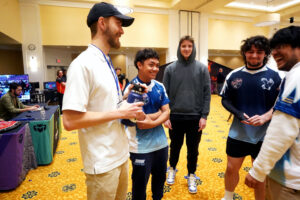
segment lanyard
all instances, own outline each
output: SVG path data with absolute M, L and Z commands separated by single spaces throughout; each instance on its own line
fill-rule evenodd
M 107 59 L 105 55 L 102 50 L 93 44 L 91 44 L 95 47 L 103 54 L 103 58 L 104 57 L 107 64 L 110 69 L 113 76 L 115 80 L 117 91 L 119 99 L 120 102 L 122 98 L 121 99 L 120 92 L 119 83 L 118 78 L 113 67 L 113 65 L 111 61 L 111 58 L 108 56 L 110 60 L 110 63 Z

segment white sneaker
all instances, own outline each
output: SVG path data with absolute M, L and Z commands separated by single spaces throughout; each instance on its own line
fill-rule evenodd
M 175 183 L 176 169 L 173 169 L 171 166 L 168 171 L 167 181 L 166 179 L 167 184 L 172 185 Z
M 197 193 L 197 189 L 196 178 L 195 174 L 190 174 L 190 176 L 188 178 L 188 188 L 189 192 L 195 194 L 193 193 Z

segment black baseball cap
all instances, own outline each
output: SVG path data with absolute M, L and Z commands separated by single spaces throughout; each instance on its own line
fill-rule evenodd
M 118 11 L 116 7 L 115 7 L 111 4 L 105 2 L 101 2 L 94 5 L 91 9 L 87 17 L 87 25 L 90 27 L 94 22 L 98 21 L 99 17 L 107 17 L 114 16 L 121 20 L 122 21 L 122 25 L 123 27 L 127 27 L 131 25 L 133 23 L 134 19 L 134 18 L 124 15 L 120 12 Z

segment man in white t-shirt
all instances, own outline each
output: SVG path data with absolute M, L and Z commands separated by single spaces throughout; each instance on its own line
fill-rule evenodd
M 125 102 L 121 104 L 122 98 L 122 92 L 119 86 L 117 77 L 108 54 L 111 48 L 119 48 L 120 44 L 119 39 L 124 32 L 122 27 L 130 26 L 135 19 L 121 14 L 113 5 L 102 2 L 94 5 L 89 12 L 87 19 L 87 23 L 91 31 L 92 38 L 91 43 L 85 51 L 83 52 L 72 62 L 68 71 L 68 77 L 63 102 L 63 122 L 66 130 L 79 129 L 79 139 L 82 158 L 86 177 L 87 193 L 87 199 L 104 200 L 126 199 L 128 182 L 128 166 L 129 148 L 125 130 L 119 119 L 126 119 L 135 118 L 142 113 L 142 107 L 143 103 L 137 103 L 129 104 Z
M 277 64 L 278 69 L 288 72 L 281 86 L 280 92 L 274 108 L 274 112 L 263 143 L 260 151 L 253 164 L 253 167 L 250 171 L 245 180 L 245 184 L 255 189 L 260 183 L 264 181 L 267 175 L 267 192 L 269 200 L 300 200 L 300 111 L 300 81 L 299 77 L 300 73 L 300 27 L 290 26 L 276 32 L 270 42 L 272 50 L 272 54 Z

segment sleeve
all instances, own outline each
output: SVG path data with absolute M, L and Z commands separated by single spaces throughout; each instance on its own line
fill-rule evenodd
M 210 107 L 211 94 L 210 81 L 210 76 L 208 70 L 208 69 L 205 65 L 204 68 L 204 83 L 205 85 L 203 87 L 203 97 L 204 103 L 202 112 L 202 116 L 200 117 L 207 119 L 208 113 L 209 115 Z
M 167 104 L 169 104 L 170 101 L 167 94 L 164 86 L 162 85 L 161 84 L 163 92 L 162 93 L 162 97 L 161 106 L 163 106 Z
M 17 108 L 15 108 L 15 107 L 11 101 L 11 99 L 7 97 L 3 97 L 2 102 L 3 102 L 3 106 L 7 109 L 8 112 L 13 113 L 20 113 L 21 111 L 21 109 Z M 19 103 L 18 101 L 17 103 Z
M 253 168 L 249 172 L 252 177 L 261 182 L 265 180 L 266 175 L 268 175 L 276 163 L 292 145 L 295 140 L 299 134 L 300 123 L 299 119 L 285 113 L 279 111 L 275 111 L 272 118 L 271 122 L 267 130 L 267 133 L 264 139 L 264 141 L 258 156 L 255 160 L 253 164 Z
M 230 87 L 229 81 L 230 83 L 230 75 L 232 74 L 228 74 L 226 78 L 222 89 L 220 93 L 221 96 L 224 97 L 228 97 L 230 92 L 230 88 L 229 85 Z
M 222 97 L 222 103 L 223 107 L 231 113 L 241 121 L 245 119 L 244 114 L 244 113 L 236 108 L 233 104 L 231 98 L 231 89 L 230 84 L 229 84 L 231 79 L 230 78 L 231 74 L 232 73 L 228 74 L 226 78 L 222 89 L 220 94 Z
M 275 105 L 274 110 L 278 110 L 293 116 L 299 119 L 300 117 L 300 95 L 299 97 L 300 89 L 300 80 L 297 73 L 293 73 L 294 76 L 290 76 L 289 79 L 285 79 L 282 84 L 281 86 L 281 90 L 277 101 Z
M 61 110 L 72 110 L 82 112 L 86 112 L 89 99 L 89 94 L 91 86 L 92 88 L 91 82 L 94 82 L 93 81 L 86 66 L 78 62 L 72 62 L 68 72 L 68 82 L 67 82 L 63 100 L 63 109 Z
M 18 98 L 17 100 L 21 109 L 24 109 L 25 107 L 25 106 Z
M 228 97 L 222 97 L 222 103 L 223 107 L 235 116 L 241 121 L 245 120 L 246 119 L 243 112 L 240 111 L 234 107 L 231 101 Z

